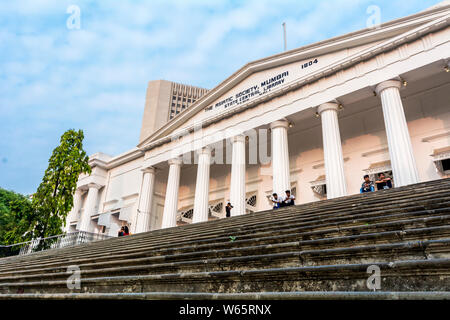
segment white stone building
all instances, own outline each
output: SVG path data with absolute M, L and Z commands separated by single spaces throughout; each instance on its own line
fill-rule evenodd
M 394 187 L 448 177 L 450 172 L 450 5 L 447 1 L 425 11 L 386 23 L 376 28 L 365 29 L 248 63 L 211 90 L 164 82 L 150 82 L 139 144 L 126 153 L 113 157 L 100 153 L 91 156 L 92 175 L 80 177 L 72 211 L 68 216 L 67 231 L 79 230 L 116 235 L 121 225 L 128 224 L 132 233 L 136 233 L 225 217 L 225 204 L 230 200 L 234 206 L 232 216 L 272 208 L 268 198 L 274 191 L 282 195 L 286 189 L 291 189 L 299 204 L 358 193 L 364 176 L 384 172 L 392 176 Z

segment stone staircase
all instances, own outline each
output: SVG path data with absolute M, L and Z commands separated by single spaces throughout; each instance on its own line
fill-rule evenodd
M 110 239 L 69 248 L 50 250 L 29 255 L 0 259 L 0 299 L 22 298 L 63 298 L 178 299 L 182 298 L 201 299 L 209 298 L 218 299 L 341 299 L 450 298 L 450 178 L 366 194 L 362 194 L 279 209 L 254 213 L 242 216 L 154 231 L 127 237 Z M 381 273 L 381 290 L 372 293 L 367 289 L 368 268 L 372 265 L 379 266 Z M 81 289 L 68 290 L 67 279 L 71 275 L 66 269 L 74 264 L 81 269 Z

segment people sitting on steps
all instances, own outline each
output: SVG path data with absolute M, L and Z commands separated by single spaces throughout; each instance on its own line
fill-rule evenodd
M 286 195 L 285 197 L 279 197 L 276 192 L 272 194 L 271 200 L 273 204 L 273 209 L 277 209 L 281 207 L 290 206 L 295 204 L 295 196 L 291 194 L 290 190 L 287 190 L 285 191 Z
M 375 181 L 377 188 L 377 190 L 389 189 L 392 188 L 392 179 L 388 177 L 386 177 L 384 173 L 379 173 L 378 175 L 378 179 L 379 180 Z
M 290 206 L 295 204 L 295 196 L 291 194 L 290 190 L 287 190 L 285 191 L 286 195 L 282 200 L 282 202 L 281 202 L 283 207 L 286 206 Z
M 130 235 L 128 226 L 124 225 L 126 226 L 122 226 L 118 233 L 119 238 L 120 237 L 122 236 L 126 236 Z
M 273 193 L 271 199 L 271 200 L 273 204 L 273 209 L 278 209 L 280 206 L 281 200 L 278 196 L 277 193 Z
M 373 181 L 371 181 L 369 175 L 365 174 L 367 175 L 364 175 L 364 181 L 360 189 L 360 193 L 374 192 L 375 190 Z

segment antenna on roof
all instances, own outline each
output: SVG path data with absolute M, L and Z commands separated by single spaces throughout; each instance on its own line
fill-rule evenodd
M 283 28 L 284 44 L 284 51 L 288 50 L 287 49 L 286 31 L 286 24 L 284 21 L 282 24 Z

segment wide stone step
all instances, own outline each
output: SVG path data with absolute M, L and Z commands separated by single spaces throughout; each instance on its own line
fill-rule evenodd
M 295 292 L 259 292 L 237 293 L 181 292 L 136 292 L 114 293 L 89 293 L 33 294 L 8 294 L 0 295 L 0 300 L 450 300 L 450 292 L 446 291 L 413 291 L 405 292 L 399 291 L 393 292 L 375 291 L 361 291 L 357 292 L 345 291 L 299 291 Z
M 367 291 L 368 267 L 373 266 L 380 268 L 381 282 L 381 291 L 447 291 L 450 285 L 450 259 L 431 259 L 429 260 L 410 260 L 394 262 L 378 262 L 359 264 L 347 264 L 316 266 L 260 269 L 254 270 L 180 273 L 134 276 L 119 276 L 88 278 L 83 278 L 81 282 L 81 289 L 77 292 L 86 293 L 155 292 L 213 292 L 222 293 L 275 291 L 279 292 L 300 291 Z M 70 293 L 65 280 L 43 281 L 21 283 L 1 284 L 0 289 L 2 294 L 27 293 Z
M 89 260 L 82 263 L 77 263 L 77 266 L 84 271 L 89 270 L 107 268 L 112 268 L 120 266 L 131 266 L 139 264 L 151 263 L 172 262 L 200 259 L 245 256 L 254 255 L 263 252 L 267 254 L 290 252 L 300 250 L 320 250 L 332 248 L 342 248 L 380 244 L 385 244 L 394 243 L 398 241 L 421 241 L 446 238 L 450 238 L 450 226 L 439 226 L 441 227 L 424 228 L 346 236 L 342 236 L 312 240 L 304 240 L 298 241 L 298 235 L 293 235 L 292 239 L 279 239 L 279 243 L 269 244 L 264 244 L 264 241 L 260 241 L 249 243 L 245 246 L 236 247 L 233 243 L 228 243 L 220 248 L 209 246 L 188 252 L 182 252 L 175 250 L 168 250 L 154 255 L 140 256 L 130 256 L 119 259 L 110 259 L 98 261 Z M 40 268 L 20 270 L 12 270 L 7 272 L 3 272 L 0 276 L 0 282 L 4 282 L 8 279 L 15 279 L 19 276 L 39 276 L 43 274 L 47 274 L 62 273 L 66 272 L 68 265 L 72 265 L 74 261 L 69 261 L 52 267 L 45 264 Z
M 56 263 L 51 266 L 48 264 L 43 264 L 44 268 L 30 268 L 3 272 L 2 276 L 48 272 L 61 272 L 65 270 L 67 266 L 76 262 L 78 266 L 84 269 L 100 268 L 104 266 L 131 265 L 137 262 L 155 261 L 159 259 L 166 259 L 167 256 L 171 256 L 174 261 L 182 260 L 186 258 L 215 256 L 213 257 L 222 257 L 234 255 L 248 255 L 251 250 L 264 250 L 271 253 L 284 252 L 292 248 L 305 250 L 312 249 L 340 247 L 373 244 L 390 243 L 398 241 L 427 240 L 450 237 L 450 226 L 446 225 L 436 227 L 400 230 L 384 232 L 380 232 L 357 235 L 328 237 L 311 240 L 302 240 L 298 241 L 299 238 L 310 238 L 305 234 L 300 234 L 294 233 L 287 236 L 273 236 L 242 241 L 234 243 L 229 242 L 215 243 L 210 243 L 200 246 L 195 247 L 188 251 L 184 248 L 176 248 L 162 249 L 144 254 L 128 254 L 111 259 L 94 259 L 73 261 Z
M 263 291 L 300 297 L 303 290 L 306 298 L 323 291 L 336 292 L 335 297 L 348 297 L 338 292 L 349 291 L 367 293 L 368 267 L 376 265 L 381 269 L 381 290 L 399 292 L 435 292 L 438 296 L 450 286 L 450 179 L 429 182 L 367 194 L 362 194 L 229 218 L 161 230 L 61 249 L 51 250 L 20 257 L 0 259 L 0 298 L 53 297 L 129 297 L 136 293 L 142 293 L 140 298 L 163 297 L 175 297 L 177 293 L 194 297 L 196 293 L 229 296 L 236 293 L 254 295 Z M 81 271 L 81 290 L 68 290 L 68 265 L 77 265 Z
M 353 226 L 353 221 L 348 227 L 342 226 L 328 225 L 328 228 L 324 228 L 314 231 L 305 231 L 304 227 L 283 230 L 281 233 L 268 233 L 258 234 L 261 236 L 254 235 L 250 238 L 238 238 L 231 245 L 229 238 L 220 238 L 215 241 L 218 245 L 235 247 L 244 245 L 248 245 L 248 240 L 266 244 L 270 244 L 279 243 L 286 240 L 283 238 L 276 239 L 279 237 L 290 235 L 302 240 L 319 239 L 336 236 L 349 236 L 388 231 L 399 231 L 416 228 L 445 225 L 450 221 L 450 215 L 431 215 L 426 212 L 425 218 L 413 218 L 383 222 L 382 217 L 378 217 L 378 223 L 368 224 Z M 25 266 L 14 268 L 15 272 L 22 270 L 33 269 L 45 263 L 48 266 L 53 266 L 73 264 L 82 264 L 88 262 L 96 262 L 112 260 L 118 261 L 123 261 L 131 258 L 155 256 L 164 253 L 149 247 L 141 247 L 134 250 L 124 250 L 118 254 L 114 254 L 110 252 L 100 255 L 96 253 L 90 253 L 89 256 L 84 256 L 77 259 L 66 260 L 44 261 L 37 260 L 35 264 L 28 264 Z M 177 248 L 179 254 L 187 252 L 199 251 L 198 241 L 196 244 L 188 247 Z M 448 209 L 440 209 L 433 212 L 441 213 Z M 212 244 L 211 240 L 204 244 Z M 174 247 L 169 246 L 164 249 L 169 249 Z M 404 213 L 400 216 L 404 218 Z
M 177 232 L 182 232 L 182 227 L 177 227 L 179 228 L 174 228 L 172 229 L 177 229 Z M 442 188 L 439 189 L 439 194 L 443 195 L 442 194 Z M 435 188 L 430 189 L 434 192 L 436 192 Z M 248 215 L 239 218 L 243 218 L 249 216 L 251 216 L 252 215 Z M 394 189 L 390 190 L 386 190 L 386 192 L 389 191 L 396 190 Z M 277 224 L 280 223 L 282 223 L 282 221 L 278 221 Z M 280 220 L 280 218 L 281 217 L 277 216 L 278 220 Z M 108 242 L 109 244 L 109 241 L 101 241 L 104 242 Z M 424 198 L 423 194 L 422 196 L 422 200 Z M 208 223 L 210 224 L 214 223 L 212 222 Z M 228 220 L 233 220 L 231 219 L 225 219 Z M 246 226 L 249 225 L 247 222 Z M 111 250 L 110 246 L 108 249 Z M 304 206 L 303 204 L 302 206 L 298 206 L 300 207 Z M 54 250 L 49 250 L 52 251 L 56 251 Z M 152 233 L 156 233 L 158 232 L 154 232 Z M 304 214 L 301 215 L 304 216 Z M 167 230 L 170 231 L 170 229 Z M 342 198 L 345 199 L 347 198 Z M 343 202 L 345 201 L 340 201 Z M 278 216 L 278 211 L 277 214 Z M 211 227 L 213 226 L 208 226 Z M 136 237 L 136 239 L 135 242 L 137 239 Z M 83 249 L 85 248 L 80 248 Z M 360 205 L 359 207 L 361 207 Z M 62 250 L 64 250 L 63 248 Z M 442 185 L 442 182 L 441 183 Z M 242 223 L 241 224 L 242 226 Z
M 418 241 L 359 246 L 347 248 L 340 248 L 296 251 L 289 251 L 277 253 L 269 253 L 264 250 L 249 252 L 249 255 L 217 257 L 213 256 L 198 260 L 191 260 L 196 257 L 187 257 L 180 261 L 170 262 L 172 257 L 161 257 L 145 264 L 136 261 L 131 265 L 118 267 L 86 269 L 81 267 L 81 277 L 101 277 L 106 276 L 133 275 L 137 276 L 151 274 L 202 272 L 207 272 L 231 270 L 246 270 L 270 268 L 277 268 L 326 265 L 363 263 L 404 260 L 424 260 L 430 258 L 436 259 L 441 258 L 450 258 L 450 239 L 442 239 L 444 240 Z M 28 281 L 63 280 L 69 278 L 65 269 L 64 272 L 46 273 L 8 277 L 0 279 L 0 286 L 8 286 L 12 283 L 23 283 Z M 297 248 L 289 248 L 293 250 Z
M 442 194 L 443 191 L 441 187 L 437 192 L 436 189 L 437 188 L 431 188 L 431 189 L 434 193 L 438 192 L 438 193 Z M 182 231 L 183 227 L 173 228 L 178 230 L 176 231 L 182 233 Z M 392 190 L 379 191 L 382 192 L 389 192 L 397 189 L 390 189 Z M 212 227 L 214 222 L 209 222 L 209 227 Z M 245 215 L 247 216 L 245 216 L 239 218 L 244 218 L 252 215 Z M 442 181 L 440 181 L 441 185 L 443 185 Z M 414 189 L 412 191 L 416 190 L 418 189 Z M 302 206 L 298 206 L 300 207 L 304 206 L 303 204 Z M 154 234 L 158 232 L 153 232 Z M 229 220 L 233 220 L 231 219 L 226 219 Z M 357 195 L 354 197 L 358 196 L 360 195 Z M 243 223 L 239 224 L 242 225 L 242 224 Z M 422 197 L 423 199 L 423 194 Z M 343 202 L 345 201 L 340 201 Z M 345 199 L 344 197 L 343 199 Z M 279 218 L 278 216 L 277 218 Z M 220 220 L 219 222 L 221 222 Z M 246 223 L 245 225 L 247 225 Z M 102 242 L 104 242 L 103 240 Z
M 337 213 L 327 218 L 321 218 L 324 216 L 317 217 L 319 222 L 324 221 L 338 221 L 342 219 L 345 219 L 345 215 L 341 215 Z M 102 251 L 104 247 L 98 247 L 96 242 L 85 246 L 80 246 L 76 249 L 82 250 L 86 253 L 86 248 L 88 248 L 92 251 L 93 250 L 98 250 Z M 434 204 L 429 204 L 429 206 L 434 207 L 447 207 L 449 206 L 448 202 L 442 202 L 446 198 L 436 198 Z M 119 247 L 118 245 L 119 250 L 128 250 L 129 246 L 135 245 L 139 246 L 140 242 L 136 243 L 133 241 L 128 241 L 128 249 L 126 246 L 122 246 L 120 242 Z M 370 216 L 375 216 L 381 212 L 372 212 L 365 214 L 360 215 L 357 217 Z M 109 246 L 108 247 L 108 252 L 114 251 L 114 247 L 110 241 L 108 241 Z M 70 254 L 76 254 L 75 248 L 72 252 L 69 248 L 59 250 L 66 250 L 63 252 L 70 252 Z M 203 240 L 207 241 L 211 240 L 206 235 L 202 235 L 200 239 L 205 238 Z M 244 230 L 233 230 L 235 234 L 240 235 L 238 234 L 246 231 Z M 167 242 L 174 243 L 173 239 L 169 239 L 165 241 Z M 391 212 L 396 209 L 391 209 L 389 210 L 385 210 L 385 212 Z M 268 227 L 263 226 L 259 230 L 263 229 L 267 230 Z M 419 208 L 423 208 L 423 206 L 414 206 L 415 209 Z M 20 259 L 15 262 L 21 263 L 24 259 Z M 302 224 L 308 224 L 305 222 L 300 222 L 295 225 Z M 292 226 L 292 222 L 290 220 L 288 225 Z M 47 255 L 46 257 L 54 257 L 54 255 Z M 159 241 L 158 244 L 163 244 L 163 241 Z M 145 241 L 145 239 L 141 239 L 138 241 Z M 45 257 L 39 257 L 41 259 L 45 259 Z M 124 240 L 122 239 L 112 239 L 115 240 Z M 48 250 L 51 251 L 60 251 L 58 250 Z M 185 238 L 182 240 L 190 240 Z M 5 264 L 5 268 L 9 264 Z M 131 240 L 132 236 L 131 238 L 126 240 Z M 199 240 L 197 237 L 195 240 Z M 106 242 L 105 240 L 100 242 Z M 268 228 L 273 228 L 272 226 Z M 10 261 L 15 261 L 14 259 Z M 57 254 L 61 255 L 62 253 Z M 274 224 L 269 224 L 272 225 Z M 1 269 L 1 264 L 0 267 Z M 314 220 L 313 221 L 314 224 Z

